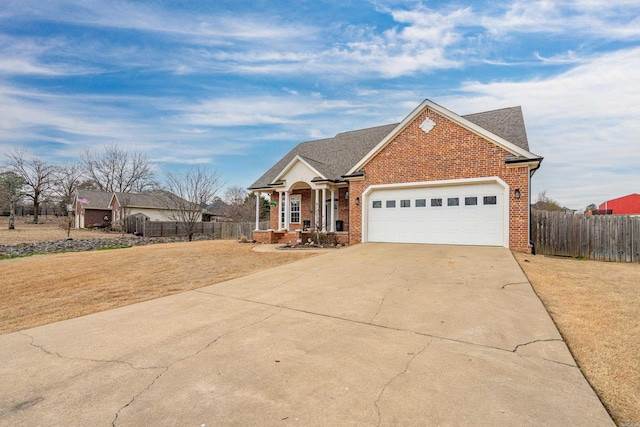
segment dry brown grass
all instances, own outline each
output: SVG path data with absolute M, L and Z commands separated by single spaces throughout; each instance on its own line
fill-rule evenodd
M 532 256 L 516 253 L 516 258 L 562 334 L 581 369 L 600 397 L 614 419 L 620 425 L 640 425 L 640 264 L 610 263 L 539 256 Z
M 49 323 L 93 313 L 198 288 L 263 270 L 275 266 L 315 255 L 305 251 L 295 252 L 288 251 L 267 253 L 252 251 L 253 244 L 240 244 L 233 241 L 200 241 L 154 245 L 103 251 L 52 254 L 4 260 L 0 261 L 0 335 Z
M 8 217 L 0 217 L 0 244 L 32 243 L 36 242 L 64 240 L 67 238 L 66 218 L 46 217 L 42 216 L 40 219 L 41 224 L 34 224 L 27 221 L 32 221 L 32 217 L 17 217 L 15 221 L 15 230 L 8 230 Z M 105 233 L 104 231 L 83 229 L 79 230 L 72 229 L 70 237 L 74 239 L 83 239 L 106 238 L 118 236 L 121 234 Z

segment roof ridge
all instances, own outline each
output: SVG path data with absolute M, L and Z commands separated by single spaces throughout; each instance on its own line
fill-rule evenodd
M 517 106 L 506 107 L 490 110 L 473 113 L 466 114 L 461 116 L 461 117 L 465 117 L 467 116 L 481 114 L 495 112 L 517 108 L 523 108 L 519 105 L 515 105 Z

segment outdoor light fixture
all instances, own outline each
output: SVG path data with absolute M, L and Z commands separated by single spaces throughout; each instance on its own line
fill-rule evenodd
M 345 199 L 348 200 L 349 198 L 349 194 L 348 190 L 345 194 Z
M 518 187 L 516 190 L 515 188 L 514 195 L 515 199 L 520 199 L 521 195 L 520 189 Z
M 355 205 L 359 206 L 360 204 L 360 198 L 358 197 L 356 197 L 355 201 Z

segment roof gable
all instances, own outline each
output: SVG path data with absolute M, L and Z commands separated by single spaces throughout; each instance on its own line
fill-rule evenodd
M 516 156 L 526 159 L 537 159 L 538 157 L 527 150 L 507 140 L 461 116 L 458 115 L 445 108 L 426 99 L 415 109 L 391 132 L 344 175 L 354 174 L 360 170 L 411 123 L 426 109 L 431 109 L 441 115 L 472 132 L 497 145 L 503 148 Z M 481 117 L 485 120 L 493 115 L 489 114 Z
M 303 168 L 305 168 L 313 174 L 312 178 L 317 177 L 323 179 L 327 179 L 322 173 L 318 171 L 318 167 L 322 168 L 322 164 L 319 162 L 312 159 L 306 159 L 299 155 L 296 155 L 287 165 L 276 177 L 270 185 L 274 185 L 275 183 L 286 179 L 287 174 L 301 164 Z
M 292 161 L 297 156 L 318 171 L 324 179 L 334 181 L 341 181 L 343 175 L 396 126 L 396 124 L 388 125 L 341 133 L 332 138 L 300 143 L 282 158 L 248 188 L 253 189 L 270 188 L 271 184 L 275 182 L 280 174 Z

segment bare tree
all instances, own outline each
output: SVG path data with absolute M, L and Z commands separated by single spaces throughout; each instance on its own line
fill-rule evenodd
M 172 220 L 181 224 L 188 237 L 191 242 L 194 233 L 195 225 L 202 220 L 202 212 L 204 207 L 212 201 L 223 185 L 216 171 L 212 172 L 205 168 L 199 166 L 191 168 L 185 172 L 166 172 L 165 193 L 166 208 L 170 209 L 170 216 Z
M 82 181 L 83 175 L 83 169 L 81 165 L 75 164 L 66 164 L 55 167 L 53 182 L 53 191 L 60 200 L 60 206 L 67 212 L 67 205 L 70 204 L 74 197 L 74 195 Z
M 114 144 L 105 148 L 104 153 L 97 155 L 88 149 L 84 150 L 81 156 L 82 163 L 88 177 L 102 191 L 127 193 L 131 192 L 139 193 L 156 187 L 155 176 L 152 164 L 145 154 L 139 151 L 128 151 Z
M 13 172 L 4 172 L 0 174 L 0 200 L 3 206 L 9 205 L 9 220 L 8 229 L 12 230 L 15 229 L 15 206 L 22 196 L 22 190 L 26 182 L 19 176 Z
M 52 185 L 54 176 L 54 166 L 37 157 L 28 157 L 24 151 L 16 150 L 5 154 L 5 156 L 10 170 L 22 178 L 25 182 L 24 191 L 22 194 L 33 202 L 34 212 L 34 223 L 38 224 L 38 218 L 40 203 L 43 202 Z
M 239 186 L 231 186 L 225 191 L 223 199 L 227 204 L 226 215 L 234 221 L 240 222 L 247 221 L 251 221 L 255 216 L 255 202 L 251 203 L 251 200 L 248 200 L 248 194 L 246 190 Z
M 250 194 L 243 188 L 239 186 L 232 186 L 227 188 L 224 195 L 224 200 L 228 206 L 225 213 L 229 217 L 234 221 L 241 222 L 250 222 L 255 220 L 256 210 L 256 197 Z M 268 219 L 270 212 L 269 201 L 263 197 L 260 197 L 260 219 Z

